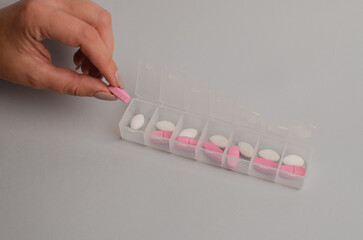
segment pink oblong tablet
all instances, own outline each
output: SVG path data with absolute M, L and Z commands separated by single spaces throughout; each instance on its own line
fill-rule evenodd
M 253 165 L 254 169 L 255 169 L 263 173 L 275 175 L 276 174 L 276 170 L 278 167 L 279 166 L 278 163 L 274 162 L 274 161 L 262 158 L 255 158 L 253 162 L 258 164 L 255 164 Z
M 223 150 L 221 149 L 216 145 L 210 142 L 206 142 L 203 144 L 203 148 L 210 151 L 205 151 L 205 154 L 212 160 L 217 161 L 215 162 L 221 163 L 222 161 L 222 156 Z M 210 152 L 211 151 L 213 152 Z M 213 153 L 214 152 L 216 153 Z
M 232 145 L 229 149 L 227 153 L 228 157 L 227 158 L 227 165 L 229 168 L 229 169 L 233 170 L 237 167 L 238 163 L 238 159 L 240 154 L 240 150 L 238 146 L 234 145 Z
M 118 87 L 108 86 L 109 91 L 116 96 L 116 97 L 125 102 L 128 103 L 131 99 L 130 95 L 123 89 Z
M 190 137 L 182 136 L 180 136 L 175 139 L 176 141 L 175 143 L 177 147 L 183 150 L 190 151 L 196 150 L 195 149 L 193 146 L 196 146 L 198 142 L 199 141 L 195 139 Z M 189 145 L 193 145 L 191 146 L 187 146 Z M 184 144 L 181 144 L 182 143 Z
M 279 175 L 286 178 L 294 178 L 298 177 L 290 174 L 289 173 L 297 174 L 295 175 L 305 176 L 306 172 L 305 168 L 293 165 L 284 165 L 282 166 L 281 166 Z
M 165 144 L 169 143 L 169 139 L 171 138 L 173 132 L 171 131 L 153 131 L 150 137 L 152 142 L 161 144 Z M 165 139 L 166 138 L 168 139 Z

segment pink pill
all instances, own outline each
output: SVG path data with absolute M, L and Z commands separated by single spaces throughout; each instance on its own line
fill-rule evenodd
M 239 147 L 235 145 L 232 145 L 229 149 L 227 153 L 228 157 L 227 158 L 227 165 L 229 168 L 229 169 L 233 170 L 237 167 L 238 163 L 238 160 L 236 159 L 239 159 L 240 151 Z
M 289 179 L 296 178 L 298 177 L 288 173 L 292 173 L 296 175 L 305 176 L 306 172 L 305 168 L 293 165 L 284 165 L 282 166 L 281 166 L 279 175 L 285 178 L 291 178 Z
M 209 151 L 205 151 L 205 154 L 211 159 L 219 163 L 223 162 L 222 161 L 222 156 L 223 150 L 221 149 L 216 145 L 210 142 L 205 142 L 203 146 L 204 150 L 205 149 Z M 211 151 L 213 152 L 210 152 Z M 217 153 L 214 153 L 215 152 Z
M 279 166 L 278 163 L 274 162 L 274 161 L 262 158 L 256 158 L 255 160 L 254 158 L 254 163 L 257 163 L 253 165 L 254 169 L 255 169 L 263 173 L 275 175 L 273 174 L 276 174 L 276 170 L 278 167 Z
M 108 86 L 109 91 L 113 94 L 118 98 L 123 101 L 127 103 L 131 100 L 131 98 L 127 92 L 123 89 L 118 87 Z
M 171 138 L 173 132 L 171 131 L 153 131 L 150 137 L 152 142 L 161 144 L 165 144 L 169 143 L 169 139 Z
M 180 136 L 175 139 L 176 140 L 175 145 L 179 148 L 183 150 L 190 151 L 196 150 L 195 149 L 195 147 L 191 147 L 194 146 L 196 146 L 198 142 L 199 141 L 195 139 L 190 137 L 182 136 Z M 191 145 L 193 145 L 192 146 L 188 146 Z

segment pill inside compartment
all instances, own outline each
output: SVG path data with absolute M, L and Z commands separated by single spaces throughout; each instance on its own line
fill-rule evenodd
M 153 115 L 156 109 L 156 105 L 146 101 L 134 98 L 129 105 L 119 123 L 121 137 L 129 141 L 141 144 L 145 144 L 144 140 L 146 127 Z M 133 117 L 138 114 L 142 114 L 145 120 L 143 125 L 140 129 L 136 130 L 130 127 L 130 122 Z
M 223 167 L 227 169 L 231 170 L 245 174 L 249 174 L 249 168 L 251 161 L 255 156 L 260 135 L 259 132 L 248 127 L 240 127 L 235 129 L 233 136 L 231 140 L 230 145 L 226 152 L 227 154 L 226 159 L 223 163 Z
M 289 142 L 286 146 L 282 157 L 281 158 L 281 162 L 276 180 L 278 183 L 292 187 L 297 188 L 301 188 L 303 184 L 305 177 L 307 168 L 313 152 L 313 146 L 306 144 L 293 143 Z M 303 160 L 303 165 L 301 161 L 301 160 Z
M 221 167 L 225 158 L 226 153 L 226 149 L 228 149 L 230 140 L 232 136 L 233 131 L 233 127 L 229 125 L 222 121 L 214 120 L 209 120 L 203 132 L 197 147 L 197 160 L 208 164 L 217 166 Z M 225 148 L 219 147 L 215 144 L 212 143 L 211 138 L 213 136 L 221 136 L 227 139 L 227 144 Z
M 175 133 L 175 138 L 172 139 L 171 144 L 171 152 L 178 155 L 186 157 L 192 159 L 196 159 L 196 150 L 201 136 L 206 126 L 207 119 L 192 114 L 186 113 L 182 115 L 180 125 Z M 195 135 L 194 129 L 198 132 L 196 136 L 189 136 L 185 137 L 185 132 L 194 132 Z M 183 133 L 184 136 L 179 135 Z
M 275 181 L 282 154 L 285 146 L 285 141 L 278 136 L 270 135 L 264 135 L 260 137 L 260 138 L 254 159 L 251 163 L 250 171 L 250 175 L 270 181 Z
M 172 108 L 158 106 L 155 111 L 149 123 L 146 128 L 145 133 L 145 143 L 146 145 L 163 151 L 170 152 L 170 147 L 171 139 L 174 138 L 174 132 L 178 130 L 180 127 L 181 116 L 181 112 L 171 109 Z M 167 125 L 167 129 L 163 130 L 164 129 L 157 128 L 157 124 L 159 128 L 161 126 Z M 173 129 L 170 128 L 170 123 L 176 127 Z M 161 121 L 165 121 L 164 124 L 160 124 Z

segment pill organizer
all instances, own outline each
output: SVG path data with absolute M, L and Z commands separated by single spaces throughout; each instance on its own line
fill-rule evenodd
M 215 91 L 199 83 L 188 81 L 183 74 L 142 60 L 139 65 L 135 92 L 137 97 L 133 98 L 123 115 L 119 123 L 120 132 L 123 139 L 201 162 L 235 172 L 252 176 L 298 189 L 302 187 L 312 157 L 314 141 L 317 130 L 315 126 L 303 123 L 292 123 L 288 128 L 279 126 L 266 122 L 259 114 L 236 107 L 233 97 Z M 222 135 L 228 139 L 228 143 L 222 153 L 211 151 L 203 148 L 203 144 L 213 135 Z M 246 158 L 241 154 L 237 157 L 228 155 L 228 150 L 233 144 L 237 146 L 239 142 L 247 142 L 255 148 L 251 158 Z M 170 138 L 161 137 L 151 133 L 157 130 L 155 124 L 163 119 L 174 123 L 176 127 Z M 175 140 L 181 131 L 187 128 L 193 128 L 198 130 L 197 139 L 199 143 L 195 146 L 180 142 Z M 290 169 L 296 169 L 283 164 L 282 159 L 289 155 L 298 155 L 304 159 L 303 173 Z M 272 149 L 280 155 L 280 159 L 271 166 L 264 164 L 258 154 L 261 149 Z M 143 114 L 145 118 L 145 123 L 139 130 L 130 129 L 130 119 L 137 114 Z

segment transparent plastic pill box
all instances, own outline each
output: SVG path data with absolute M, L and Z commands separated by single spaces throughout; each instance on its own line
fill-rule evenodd
M 289 155 L 297 155 L 302 157 L 305 161 L 303 168 L 308 172 L 308 167 L 312 157 L 314 140 L 317 130 L 315 126 L 303 123 L 293 123 L 287 128 L 271 124 L 263 120 L 259 114 L 237 108 L 233 97 L 216 92 L 207 87 L 194 82 L 187 81 L 183 75 L 178 72 L 170 70 L 164 67 L 162 68 L 147 62 L 140 62 L 138 72 L 136 87 L 136 94 L 137 98 L 133 98 L 126 110 L 119 123 L 120 132 L 123 139 L 201 162 L 235 172 L 252 176 L 298 189 L 302 187 L 306 175 L 297 174 L 284 170 L 282 159 Z M 223 153 L 214 152 L 203 148 L 203 144 L 213 135 L 222 135 L 229 139 L 228 144 L 224 149 Z M 271 149 L 279 153 L 280 158 L 273 167 L 268 166 L 257 163 L 255 159 L 259 158 L 258 153 L 261 149 Z M 247 158 L 240 154 L 239 157 L 232 157 L 227 154 L 230 146 L 236 145 L 240 142 L 246 142 L 254 147 L 253 157 Z M 176 127 L 169 139 L 152 134 L 156 129 L 155 124 L 163 119 L 174 123 Z M 198 130 L 197 138 L 198 142 L 196 146 L 176 141 L 179 134 L 184 128 L 194 128 Z M 130 128 L 130 119 L 137 114 L 143 114 L 145 118 L 145 123 L 141 129 L 135 130 Z

